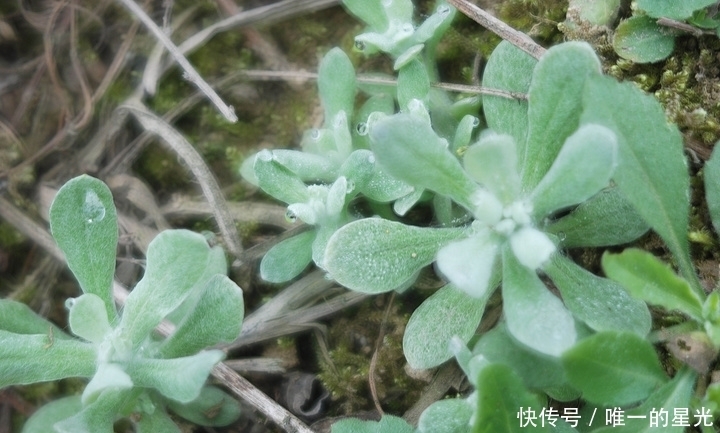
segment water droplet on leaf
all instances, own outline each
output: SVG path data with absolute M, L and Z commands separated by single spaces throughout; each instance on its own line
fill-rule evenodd
M 273 155 L 271 151 L 266 149 L 263 149 L 265 150 L 261 150 L 257 155 L 257 158 L 263 161 L 268 162 L 272 161 L 273 159 Z
M 354 44 L 355 49 L 356 49 L 359 51 L 364 51 L 366 47 L 365 43 L 362 41 L 356 40 Z
M 446 5 L 440 5 L 436 10 L 438 14 L 443 15 L 448 15 L 451 11 L 450 7 Z
M 286 221 L 287 221 L 290 223 L 295 223 L 297 220 L 297 215 L 291 210 L 287 210 L 285 216 Z
M 359 122 L 361 123 L 358 123 L 356 129 L 358 134 L 362 136 L 364 136 L 368 134 L 368 127 L 367 123 L 363 122 Z
M 321 134 L 319 129 L 312 129 L 310 132 L 310 138 L 314 140 L 318 140 L 319 139 Z
M 106 214 L 106 210 L 100 199 L 95 191 L 89 189 L 86 193 L 82 211 L 83 216 L 85 221 L 90 224 L 103 220 Z

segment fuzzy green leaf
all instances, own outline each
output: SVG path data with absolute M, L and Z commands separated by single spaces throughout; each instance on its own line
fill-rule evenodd
M 561 255 L 557 254 L 551 260 L 543 269 L 551 278 L 561 293 L 564 302 L 567 308 L 580 320 L 596 331 L 614 330 L 632 332 L 642 337 L 646 336 L 650 330 L 652 321 L 647 305 L 641 300 L 633 298 L 618 283 L 592 274 Z
M 399 70 L 397 81 L 397 95 L 398 103 L 402 110 L 405 110 L 411 100 L 416 99 L 422 101 L 426 101 L 430 90 L 430 83 L 428 75 L 424 65 L 418 59 L 414 59 Z
M 477 143 L 469 147 L 465 153 L 463 163 L 465 169 L 471 178 L 484 186 L 499 198 L 503 204 L 507 205 L 518 198 L 521 188 L 517 162 L 517 146 L 511 135 L 486 134 Z
M 204 236 L 187 230 L 168 230 L 161 233 L 149 243 L 145 274 L 127 298 L 120 326 L 125 337 L 135 347 L 139 346 L 150 332 L 171 312 L 181 304 L 203 274 L 211 255 L 210 249 Z
M 136 386 L 155 388 L 167 398 L 183 403 L 191 402 L 197 398 L 207 378 L 214 366 L 224 358 L 224 352 L 217 350 L 199 352 L 192 356 L 170 359 L 156 359 L 137 357 L 127 366 L 127 372 L 133 380 Z
M 48 333 L 51 327 L 54 338 L 67 339 L 72 339 L 72 337 L 50 322 L 37 314 L 25 304 L 8 299 L 0 299 L 0 330 L 8 331 L 12 333 L 28 335 Z
M 702 308 L 704 299 L 699 297 L 685 280 L 677 276 L 670 267 L 648 252 L 638 249 L 632 248 L 624 250 L 621 254 L 604 253 L 602 260 L 602 265 L 606 275 L 624 286 L 627 291 L 635 297 L 651 304 L 661 306 L 669 310 L 678 310 L 698 321 L 702 321 Z
M 537 60 L 523 51 L 506 41 L 502 41 L 493 52 L 489 58 L 485 67 L 482 83 L 485 87 L 511 92 L 527 94 Z M 528 121 L 528 100 L 518 100 L 492 95 L 482 95 L 483 109 L 489 128 L 498 133 L 511 135 L 518 145 L 525 143 L 527 135 Z
M 111 332 L 111 327 L 105 311 L 102 299 L 92 293 L 88 293 L 74 299 L 68 300 L 69 305 L 71 305 L 68 319 L 71 330 L 76 335 L 86 340 L 94 343 L 98 343 L 102 342 L 106 335 Z
M 331 433 L 414 433 L 414 428 L 408 424 L 401 418 L 390 415 L 384 415 L 380 421 L 365 421 L 354 418 L 344 419 L 332 425 Z
M 593 403 L 611 406 L 621 406 L 637 402 L 644 399 L 658 387 L 667 381 L 652 344 L 636 334 L 626 332 L 606 331 L 591 336 L 579 342 L 561 357 L 571 384 L 583 392 L 583 398 Z
M 470 420 L 473 414 L 473 409 L 470 402 L 462 399 L 454 398 L 437 401 L 423 411 L 418 421 L 418 426 L 417 433 L 469 433 L 471 428 L 470 424 Z
M 569 0 L 568 11 L 578 11 L 580 19 L 596 26 L 610 26 L 615 20 L 618 14 L 620 7 L 621 0 Z
M 611 77 L 598 77 L 587 84 L 585 95 L 585 109 L 582 121 L 602 124 L 616 132 L 619 145 L 619 163 L 613 178 L 623 194 L 649 224 L 664 240 L 674 255 L 684 276 L 700 290 L 690 257 L 687 236 L 689 201 L 689 179 L 681 135 L 675 126 L 667 123 L 665 113 L 657 100 L 645 94 L 632 83 L 619 83 Z
M 165 357 L 172 358 L 191 355 L 204 348 L 223 342 L 230 342 L 237 338 L 240 333 L 244 312 L 243 291 L 231 280 L 224 275 L 217 274 L 208 280 L 201 296 L 192 312 L 178 326 L 176 330 L 161 346 L 161 351 Z
M 100 297 L 104 302 L 108 317 L 114 320 L 117 314 L 111 292 L 114 273 L 118 235 L 117 216 L 111 192 L 107 186 L 101 181 L 86 175 L 82 175 L 68 181 L 58 192 L 50 208 L 50 226 L 53 237 L 63 251 L 69 267 L 77 279 L 84 293 L 92 293 Z
M 486 297 L 491 290 L 498 283 L 496 262 L 499 255 L 499 241 L 491 230 L 481 230 L 464 239 L 450 243 L 439 250 L 437 256 L 437 268 L 445 278 L 471 297 L 480 298 Z
M 718 0 L 685 0 L 681 1 L 671 0 L 637 0 L 637 8 L 643 10 L 650 16 L 654 18 L 659 18 L 663 17 L 678 20 L 684 20 L 692 16 L 695 11 L 700 10 L 711 5 Z
M 234 398 L 221 390 L 213 386 L 204 386 L 200 394 L 197 399 L 185 404 L 179 403 L 172 400 L 167 401 L 169 408 L 182 417 L 194 423 L 205 426 L 225 426 L 235 421 L 241 414 L 239 405 Z
M 84 406 L 97 400 L 102 393 L 108 390 L 118 391 L 131 389 L 134 385 L 132 380 L 120 365 L 106 362 L 100 362 L 96 372 L 84 390 L 82 396 L 82 402 Z
M 566 139 L 579 128 L 583 100 L 582 98 L 585 82 L 600 75 L 600 63 L 591 46 L 583 42 L 568 42 L 550 48 L 540 60 L 534 70 L 529 91 L 528 126 L 527 142 L 518 142 L 518 151 L 523 187 L 527 190 L 533 189 L 545 175 L 555 160 Z
M 381 293 L 396 289 L 415 276 L 420 269 L 433 261 L 436 253 L 443 245 L 461 236 L 464 230 L 459 229 L 436 229 L 415 227 L 377 218 L 369 218 L 352 222 L 342 227 L 333 234 L 328 243 L 324 259 L 324 266 L 334 280 L 352 290 L 368 293 Z
M 107 390 L 101 394 L 99 398 L 92 403 L 84 407 L 80 412 L 73 416 L 55 424 L 55 432 L 60 433 L 114 433 L 113 425 L 117 418 L 116 414 L 123 403 L 125 403 L 128 397 L 128 391 Z
M 343 4 L 352 15 L 363 21 L 372 29 L 376 31 L 383 31 L 388 27 L 388 22 L 385 10 L 381 0 L 343 0 Z
M 522 381 L 510 367 L 502 364 L 490 364 L 480 371 L 477 381 L 478 396 L 473 433 L 522 433 L 527 431 L 529 426 L 535 433 L 547 433 L 549 429 L 539 424 L 535 427 L 529 425 L 521 426 L 521 421 L 518 417 L 518 412 L 532 408 L 537 415 L 541 412 L 541 406 L 536 396 L 528 391 L 524 386 Z
M 560 245 L 567 248 L 580 247 L 594 247 L 618 245 L 630 242 L 638 238 L 649 230 L 649 226 L 636 210 L 621 193 L 617 187 L 611 187 L 600 192 L 588 200 L 580 204 L 567 215 L 551 223 L 544 231 L 556 235 L 560 241 Z
M 551 213 L 585 201 L 607 186 L 615 169 L 617 161 L 617 144 L 615 135 L 611 130 L 599 125 L 587 124 L 582 126 L 566 140 L 563 146 L 549 170 L 531 194 L 530 200 L 533 204 L 533 212 L 535 216 L 541 218 Z
M 356 84 L 355 81 L 355 71 L 353 66 L 348 57 L 342 49 L 336 47 L 332 49 L 323 57 L 318 68 L 318 81 L 319 95 L 325 111 L 325 127 L 329 128 L 333 119 L 340 111 L 344 111 L 348 116 L 352 114 L 354 105 Z
M 274 283 L 280 283 L 291 280 L 302 272 L 312 260 L 312 245 L 316 235 L 316 231 L 309 230 L 280 242 L 271 248 L 263 257 L 260 267 L 260 276 L 266 281 Z
M 673 52 L 675 45 L 675 36 L 671 31 L 657 24 L 655 19 L 645 16 L 634 16 L 619 23 L 613 38 L 613 47 L 616 53 L 622 57 L 637 63 L 652 63 L 657 62 L 666 58 Z
M 429 122 L 419 117 L 408 114 L 400 114 L 383 118 L 374 123 L 370 132 L 373 151 L 376 155 L 377 161 L 387 173 L 417 188 L 429 189 L 443 195 L 448 196 L 460 204 L 470 209 L 474 207 L 471 201 L 471 196 L 477 189 L 477 185 L 465 173 L 458 160 L 449 152 L 446 142 L 435 134 Z
M 456 336 L 466 343 L 473 336 L 483 314 L 488 296 L 477 298 L 471 297 L 449 284 L 439 290 L 420 305 L 413 313 L 407 325 L 403 338 L 403 351 L 408 362 L 412 368 L 419 369 L 433 368 L 453 357 L 453 353 L 449 349 L 449 342 L 452 337 Z
M 52 333 L 45 335 L 22 335 L 0 330 L 0 388 L 11 385 L 19 385 L 56 380 L 69 377 L 89 377 L 94 374 L 96 366 L 96 351 L 94 345 L 73 339 L 55 339 Z
M 503 307 L 509 332 L 517 339 L 524 344 L 542 353 L 557 357 L 574 344 L 577 336 L 573 316 L 565 307 L 560 299 L 550 293 L 534 271 L 520 264 L 511 250 L 507 245 L 503 252 L 503 274 L 502 291 L 504 303 Z
M 393 201 L 412 193 L 415 189 L 410 185 L 393 177 L 380 168 L 378 164 L 375 164 L 372 177 L 368 181 L 367 185 L 361 186 L 360 190 L 368 199 L 384 203 Z M 373 154 L 373 161 L 375 159 Z
M 674 378 L 652 393 L 641 405 L 625 411 L 625 421 L 623 426 L 607 426 L 594 430 L 593 433 L 683 433 L 686 429 L 679 423 L 675 423 L 673 419 L 676 408 L 691 408 L 691 399 L 697 375 L 690 368 L 684 368 L 678 372 Z M 668 422 L 663 422 L 663 418 L 659 418 L 655 426 L 651 422 L 653 411 L 662 417 L 664 411 L 664 419 Z M 643 418 L 630 418 L 633 416 L 640 416 Z M 692 424 L 698 421 L 693 419 Z M 651 419 L 646 419 L 649 414 Z
M 713 226 L 716 233 L 720 233 L 720 149 L 719 141 L 714 148 L 710 158 L 706 163 L 704 169 L 704 174 L 705 196 Z
M 561 364 L 558 359 L 547 357 L 525 347 L 520 344 L 510 336 L 504 323 L 501 323 L 480 338 L 473 349 L 473 355 L 481 355 L 491 363 L 500 363 L 508 366 L 520 376 L 527 387 L 534 389 L 542 389 L 563 384 L 566 380 Z
M 53 425 L 58 422 L 66 419 L 80 412 L 82 408 L 82 404 L 80 400 L 80 396 L 76 396 L 64 397 L 44 405 L 34 412 L 24 425 L 21 433 L 50 433 L 54 432 Z
M 279 200 L 289 204 L 294 203 L 303 203 L 309 199 L 309 195 L 307 187 L 297 175 L 281 164 L 276 160 L 273 152 L 268 150 L 263 150 L 257 154 L 254 162 L 253 169 L 259 185 L 266 193 Z

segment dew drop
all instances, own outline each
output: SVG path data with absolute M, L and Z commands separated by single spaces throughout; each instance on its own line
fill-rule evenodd
M 266 149 L 263 149 L 265 150 L 261 150 L 257 155 L 257 158 L 263 161 L 268 162 L 272 161 L 273 159 L 273 155 L 271 151 Z
M 106 210 L 96 192 L 92 190 L 86 190 L 85 200 L 83 204 L 82 213 L 85 220 L 88 224 L 90 224 L 101 221 L 105 218 Z
M 473 121 L 472 125 L 474 129 L 480 125 L 480 121 L 479 118 L 475 117 L 474 116 Z
M 354 44 L 355 49 L 356 49 L 359 51 L 363 51 L 366 49 L 366 45 L 363 41 L 357 40 L 356 40 Z
M 68 298 L 67 300 L 66 298 L 64 305 L 67 310 L 71 310 L 74 305 L 75 305 L 76 299 L 74 298 Z
M 401 31 L 404 33 L 409 34 L 414 32 L 414 26 L 410 23 L 406 23 L 401 27 Z
M 560 242 L 564 242 L 567 237 L 567 235 L 563 232 L 559 232 L 558 231 L 557 236 Z
M 368 161 L 369 163 L 374 164 L 376 160 L 374 154 L 370 154 L 368 157 Z
M 346 189 L 346 194 L 349 194 L 353 192 L 355 188 L 355 182 L 351 180 L 347 180 Z
M 368 126 L 366 122 L 361 122 L 357 124 L 356 130 L 357 132 L 360 136 L 364 136 L 368 134 Z
M 319 139 L 321 134 L 319 129 L 312 129 L 310 132 L 310 138 L 314 140 L 318 140 Z
M 297 220 L 297 216 L 293 211 L 288 209 L 285 214 L 285 218 L 287 222 L 291 223 L 295 223 Z
M 441 5 L 436 9 L 437 13 L 444 16 L 449 14 L 451 11 L 450 7 L 446 5 Z

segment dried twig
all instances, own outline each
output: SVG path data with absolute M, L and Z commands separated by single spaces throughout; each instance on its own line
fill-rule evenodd
M 448 0 L 448 2 L 469 17 L 484 27 L 490 30 L 502 38 L 508 41 L 538 60 L 544 54 L 546 50 L 535 42 L 527 35 L 514 29 L 503 22 L 467 0 Z
M 715 35 L 715 30 L 704 30 L 683 22 L 668 18 L 663 17 L 656 20 L 657 24 L 663 26 L 675 29 L 689 33 L 696 37 L 700 37 L 704 35 Z
M 152 32 L 157 39 L 163 43 L 175 60 L 182 68 L 185 71 L 187 79 L 196 85 L 214 104 L 227 120 L 234 123 L 238 120 L 233 107 L 226 104 L 220 97 L 199 74 L 169 38 L 142 9 L 132 0 L 118 0 L 137 17 L 141 20 L 146 27 Z

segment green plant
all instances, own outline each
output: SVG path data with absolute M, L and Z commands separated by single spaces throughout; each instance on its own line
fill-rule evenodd
M 653 63 L 667 58 L 673 51 L 675 47 L 675 39 L 679 32 L 672 28 L 658 23 L 659 19 L 672 20 L 674 24 L 678 29 L 684 24 L 683 30 L 688 30 L 697 35 L 701 35 L 710 30 L 720 38 L 720 20 L 717 16 L 717 7 L 711 7 L 718 2 L 714 0 L 698 0 L 684 1 L 662 0 L 639 0 L 635 3 L 637 8 L 633 16 L 621 22 L 617 27 L 613 40 L 613 47 L 620 56 L 638 63 Z
M 193 422 L 205 425 L 226 425 L 239 416 L 237 403 L 219 388 L 205 385 L 210 369 L 225 356 L 221 350 L 200 350 L 215 343 L 231 341 L 239 335 L 243 314 L 242 291 L 225 275 L 227 266 L 222 249 L 209 246 L 205 236 L 185 230 L 168 230 L 158 235 L 149 245 L 144 276 L 129 295 L 120 314 L 114 305 L 112 291 L 118 233 L 117 216 L 110 191 L 104 183 L 88 176 L 80 176 L 69 181 L 59 190 L 50 210 L 51 230 L 83 292 L 79 297 L 68 299 L 69 325 L 74 337 L 37 315 L 23 304 L 8 299 L 0 300 L 0 387 L 78 377 L 91 378 L 82 395 L 62 398 L 43 407 L 26 422 L 23 432 L 112 432 L 114 421 L 128 416 L 138 432 L 180 432 L 167 413 L 167 408 Z M 175 325 L 175 332 L 163 339 L 153 332 L 164 318 Z

